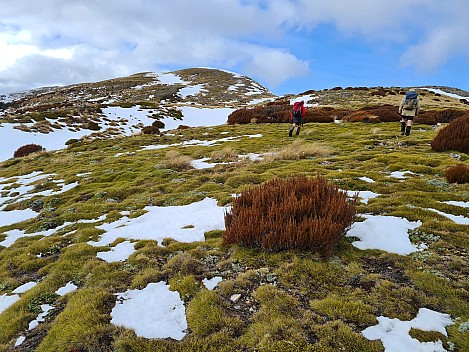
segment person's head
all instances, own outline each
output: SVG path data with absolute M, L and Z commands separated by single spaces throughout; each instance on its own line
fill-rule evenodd
M 410 87 L 409 92 L 416 92 L 415 88 L 411 88 Z

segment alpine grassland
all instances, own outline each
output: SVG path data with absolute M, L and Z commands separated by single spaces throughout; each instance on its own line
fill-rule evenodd
M 4 240 L 11 229 L 24 230 L 26 235 L 0 250 L 0 295 L 9 295 L 22 284 L 33 281 L 38 283 L 0 315 L 0 350 L 5 351 L 283 351 L 384 351 L 381 340 L 368 340 L 360 332 L 376 323 L 379 316 L 407 320 L 413 320 L 421 307 L 452 315 L 454 324 L 447 327 L 448 335 L 413 329 L 410 335 L 421 341 L 442 341 L 446 350 L 469 351 L 468 331 L 463 328 L 469 320 L 469 226 L 449 219 L 445 214 L 468 218 L 468 209 L 447 202 L 468 202 L 469 184 L 447 180 L 447 170 L 469 162 L 469 155 L 463 151 L 435 150 L 432 142 L 445 126 L 415 123 L 409 137 L 400 137 L 398 121 L 374 123 L 352 122 L 330 123 L 306 122 L 299 137 L 288 137 L 289 123 L 247 123 L 183 129 L 160 134 L 141 134 L 112 139 L 79 140 L 58 151 L 48 151 L 8 160 L 0 164 L 0 180 L 40 171 L 49 177 L 35 181 L 36 195 L 7 206 L 5 210 L 37 209 L 38 217 L 0 228 L 0 240 Z M 270 183 L 291 180 L 303 197 L 311 198 L 312 188 L 304 184 L 313 179 L 334 193 L 330 198 L 316 197 L 313 210 L 326 218 L 331 229 L 339 216 L 347 218 L 324 248 L 319 239 L 310 246 L 300 241 L 295 245 L 275 240 L 276 232 L 271 230 L 268 246 L 251 246 L 226 236 L 249 236 L 244 232 L 227 233 L 230 229 L 206 232 L 204 240 L 186 243 L 172 239 L 170 234 L 160 243 L 150 240 L 133 240 L 136 250 L 124 261 L 109 263 L 95 256 L 123 242 L 121 238 L 103 246 L 91 246 L 105 231 L 97 226 L 128 218 L 135 219 L 145 214 L 150 206 L 183 206 L 212 197 L 221 206 L 234 207 L 262 188 L 275 199 L 275 189 L 268 188 Z M 138 336 L 134 330 L 111 324 L 111 312 L 116 302 L 115 294 L 131 289 L 142 289 L 162 280 L 183 299 L 187 321 L 187 331 L 184 339 L 149 339 Z M 363 221 L 363 214 L 395 216 L 422 224 L 408 234 L 413 245 L 424 244 L 424 249 L 404 256 L 379 249 L 359 249 L 351 244 L 358 239 L 343 236 L 351 220 Z M 37 328 L 28 331 L 28 326 L 44 303 L 54 307 Z M 56 181 L 78 185 L 65 192 L 53 195 L 38 192 L 60 188 Z M 70 281 L 79 288 L 61 297 L 54 292 Z M 211 291 L 201 281 L 219 276 L 223 280 Z M 352 196 L 360 191 L 370 191 L 380 195 L 366 200 Z M 193 162 L 203 158 L 214 166 L 198 169 Z M 289 211 L 281 196 L 273 203 L 285 212 Z M 27 338 L 22 345 L 15 347 L 15 341 L 22 335 Z M 247 223 L 238 223 L 239 232 L 248 229 Z M 253 214 L 258 220 L 262 210 L 252 208 Z M 2 188 L 1 197 L 10 196 L 8 188 Z M 190 144 L 192 140 L 218 142 Z M 43 235 L 49 229 L 58 229 L 51 235 Z M 403 172 L 405 177 L 394 177 L 394 172 Z M 346 200 L 345 191 L 351 191 L 351 200 Z M 250 208 L 246 205 L 245 214 L 248 220 Z

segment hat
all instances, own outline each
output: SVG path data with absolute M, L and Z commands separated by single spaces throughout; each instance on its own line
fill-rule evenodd
M 416 92 L 415 88 L 411 88 L 410 87 L 409 92 Z

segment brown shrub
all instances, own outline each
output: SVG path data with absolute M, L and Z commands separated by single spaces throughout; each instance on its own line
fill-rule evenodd
M 439 151 L 454 150 L 466 153 L 469 153 L 469 112 L 464 115 L 459 117 L 448 124 L 447 126 L 440 130 L 436 137 L 435 137 L 431 143 L 432 150 Z
M 153 122 L 152 125 L 153 126 L 154 126 L 160 129 L 160 128 L 164 128 L 165 126 L 164 122 L 160 121 L 161 120 L 157 120 Z
M 420 111 L 419 115 L 414 118 L 414 122 L 417 123 L 429 125 L 436 125 L 437 123 L 436 111 L 434 110 L 430 110 L 428 111 Z
M 45 150 L 42 146 L 35 144 L 29 144 L 22 146 L 15 151 L 13 157 L 16 158 L 23 157 L 31 154 L 37 152 L 43 151 Z
M 288 122 L 290 117 L 291 106 L 287 101 L 281 104 L 270 105 L 248 109 L 245 108 L 237 110 L 231 113 L 228 117 L 227 124 L 247 124 L 254 120 L 258 123 L 273 123 Z
M 98 123 L 97 123 L 94 121 L 88 121 L 87 128 L 88 129 L 94 131 L 99 131 L 101 128 Z
M 386 89 L 382 87 L 378 87 L 376 91 L 371 91 L 370 94 L 372 96 L 383 96 L 383 97 L 387 95 L 388 94 L 395 95 L 395 92 L 389 89 Z
M 445 173 L 445 177 L 448 182 L 451 183 L 456 183 L 460 184 L 469 183 L 469 167 L 463 164 L 457 164 L 459 165 L 452 166 L 447 169 Z
M 397 122 L 399 121 L 401 117 L 399 113 L 398 112 L 399 108 L 396 106 L 388 104 L 386 104 L 379 106 L 375 106 L 365 107 L 358 110 L 359 111 L 366 111 L 370 112 L 371 115 L 376 116 L 378 117 L 380 121 L 385 122 Z
M 450 109 L 446 109 L 444 110 L 435 112 L 436 116 L 437 122 L 444 123 L 448 123 L 452 121 L 465 114 L 467 112 L 465 111 Z
M 153 126 L 146 126 L 142 128 L 142 133 L 145 134 L 159 134 L 160 132 L 158 128 L 152 125 Z
M 350 110 L 342 109 L 337 109 L 330 107 L 317 107 L 315 108 L 308 108 L 304 121 L 305 122 L 312 122 L 325 123 L 334 122 L 335 119 L 341 119 L 352 112 Z
M 377 116 L 376 116 L 372 113 L 368 111 L 358 111 L 344 117 L 344 120 L 350 122 L 355 122 L 374 123 L 381 122 Z
M 423 125 L 435 125 L 437 124 L 436 117 L 434 113 L 426 113 L 424 114 L 420 114 L 414 118 L 414 122 L 417 123 L 419 123 Z
M 234 199 L 232 209 L 225 214 L 225 222 L 226 230 L 223 236 L 223 245 L 237 244 L 250 247 L 257 247 L 267 251 L 276 251 L 293 249 L 314 250 L 326 257 L 330 256 L 333 250 L 354 221 L 356 212 L 356 198 L 350 200 L 345 193 L 332 185 L 322 176 L 311 178 L 303 176 L 286 179 L 276 179 L 242 193 L 240 197 Z
M 235 111 L 228 116 L 228 124 L 246 124 L 255 122 L 256 123 L 288 123 L 290 120 L 290 116 L 292 107 L 287 101 L 282 104 L 270 105 L 261 107 L 257 107 L 250 109 L 243 108 Z M 306 109 L 306 115 L 303 120 L 304 123 L 313 122 L 325 123 L 330 122 L 334 122 L 335 119 L 340 119 L 351 112 L 350 110 L 342 109 L 337 109 L 330 107 L 322 107 L 314 108 L 310 107 Z

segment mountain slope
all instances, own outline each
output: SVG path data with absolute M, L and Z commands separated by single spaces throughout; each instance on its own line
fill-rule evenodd
M 232 102 L 231 87 L 251 87 L 235 98 L 248 103 L 254 96 L 249 92 L 257 89 L 229 73 L 190 69 L 160 76 L 146 73 L 89 85 L 67 87 L 71 91 L 27 98 L 10 106 L 0 130 L 21 124 L 24 131 L 45 120 L 54 129 L 43 136 L 53 140 L 58 132 L 73 129 L 91 133 L 78 118 L 80 111 L 103 130 L 115 129 L 115 138 L 82 139 L 64 146 L 21 158 L 10 158 L 0 163 L 0 351 L 316 351 L 391 351 L 389 344 L 402 351 L 468 351 L 467 327 L 469 323 L 468 267 L 469 253 L 469 184 L 449 184 L 444 176 L 448 167 L 469 162 L 467 153 L 437 152 L 428 147 L 442 126 L 415 123 L 410 137 L 398 137 L 399 123 L 306 123 L 299 137 L 288 138 L 288 123 L 230 125 L 222 123 L 232 109 L 248 104 Z M 222 246 L 224 215 L 236 195 L 270 180 L 298 175 L 313 177 L 319 174 L 350 195 L 358 193 L 357 220 L 349 234 L 342 237 L 332 256 L 326 259 L 311 251 L 289 250 L 274 253 L 241 246 Z M 278 99 L 277 103 L 301 98 L 311 105 L 354 108 L 370 105 L 400 102 L 399 89 L 369 88 L 311 91 Z M 156 112 L 174 113 L 175 123 L 185 124 L 190 118 L 218 121 L 213 125 L 174 130 L 175 124 L 157 135 L 137 134 Z M 426 93 L 423 98 L 427 108 L 468 110 L 462 98 Z M 20 143 L 11 129 L 0 141 Z M 54 103 L 63 110 L 78 113 L 54 115 Z M 217 90 L 220 78 L 234 80 Z M 216 106 L 212 94 L 225 101 Z M 31 139 L 38 133 L 22 132 Z

